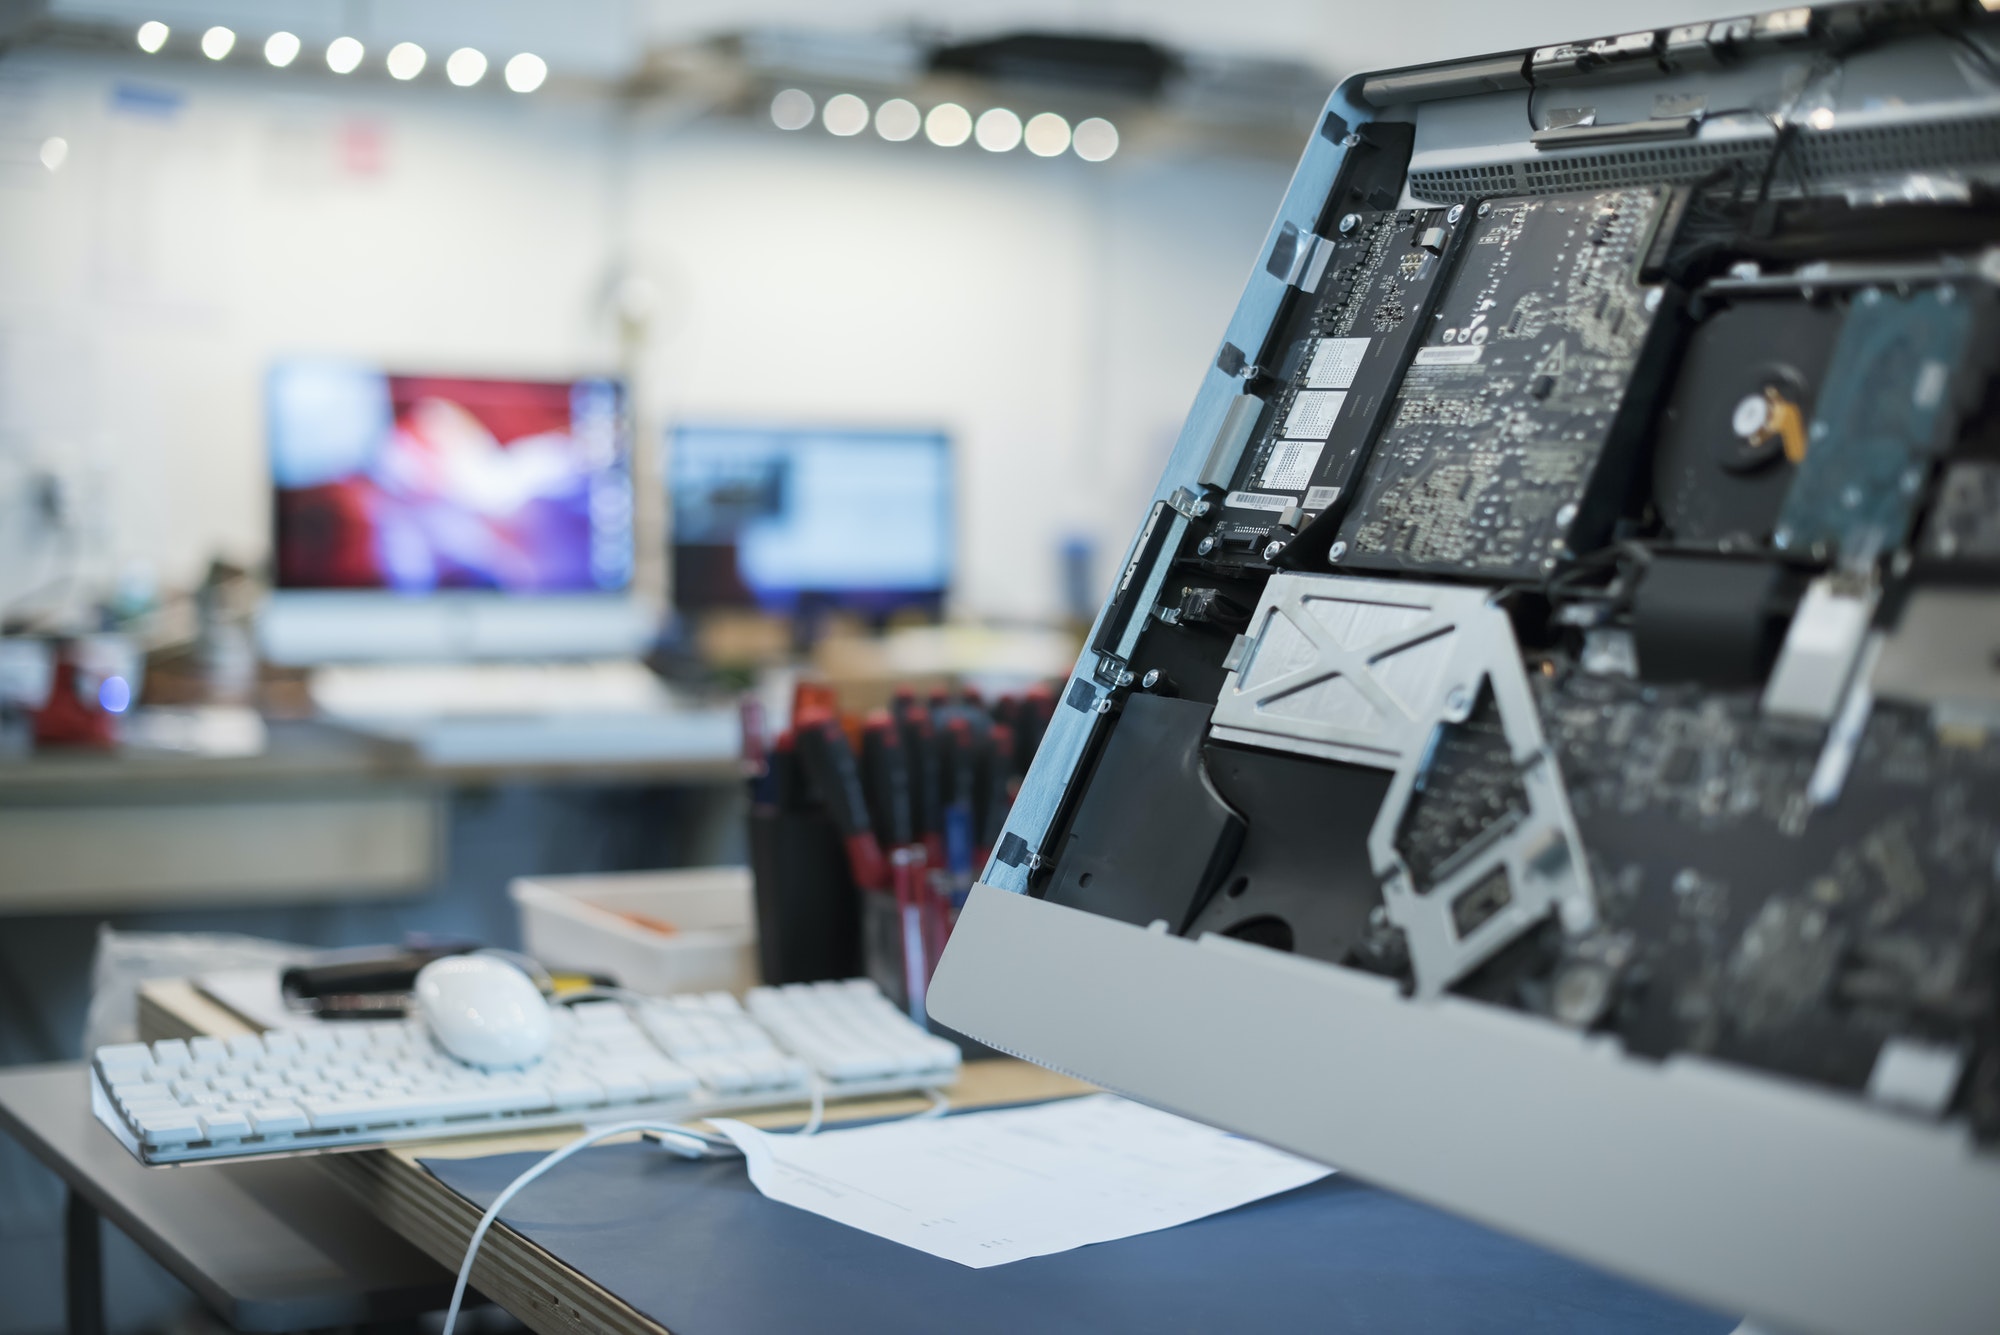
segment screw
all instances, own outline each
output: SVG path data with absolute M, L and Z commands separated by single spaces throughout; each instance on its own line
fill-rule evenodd
M 1112 701 L 1107 697 L 1096 701 L 1093 707 L 1094 712 L 1100 714 L 1107 714 L 1112 709 Z
M 1358 147 L 1361 142 L 1361 138 L 1358 133 L 1350 133 L 1342 139 L 1341 143 L 1344 148 L 1351 149 Z
M 1116 680 L 1118 687 L 1127 687 L 1131 685 L 1134 679 L 1134 674 L 1128 669 L 1120 669 L 1117 675 Z
M 1202 537 L 1197 546 L 1197 552 L 1202 555 L 1207 555 L 1213 552 L 1217 545 L 1217 540 L 1213 534 Z
M 1644 300 L 1645 309 L 1649 312 L 1656 312 L 1662 303 L 1663 297 L 1662 289 L 1655 287 L 1648 291 Z
M 1142 688 L 1150 690 L 1156 687 L 1161 677 L 1160 669 L 1155 668 L 1147 670 L 1141 680 Z
M 1275 540 L 1268 543 L 1263 550 L 1263 558 L 1268 561 L 1276 558 L 1284 549 L 1285 543 Z
M 1492 207 L 1490 201 L 1482 201 L 1478 207 L 1477 212 L 1479 216 L 1484 217 L 1490 213 Z
M 1212 511 L 1212 505 L 1210 501 L 1203 499 L 1196 502 L 1192 508 L 1195 517 L 1204 517 Z
M 1343 234 L 1352 233 L 1359 225 L 1361 220 L 1357 213 L 1350 213 L 1343 216 L 1339 223 L 1339 231 Z
M 1454 225 L 1460 222 L 1464 213 L 1464 204 L 1453 204 L 1447 214 L 1447 222 Z
M 1462 685 L 1454 688 L 1447 694 L 1446 707 L 1449 714 L 1459 719 L 1469 715 L 1471 704 L 1470 694 Z
M 1339 562 L 1347 552 L 1347 544 L 1343 541 L 1336 541 L 1330 547 L 1328 553 L 1328 560 L 1330 564 Z

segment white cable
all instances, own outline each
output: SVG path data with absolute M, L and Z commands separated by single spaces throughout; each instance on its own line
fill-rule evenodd
M 805 1136 L 815 1135 L 821 1129 L 825 1107 L 825 1096 L 824 1083 L 817 1073 L 809 1073 L 810 1111 L 807 1121 L 800 1127 L 795 1130 L 794 1134 Z
M 616 1135 L 645 1131 L 667 1138 L 688 1142 L 694 1152 L 685 1157 L 701 1157 L 707 1150 L 701 1139 L 669 1124 L 652 1121 L 632 1121 L 593 1129 L 544 1157 L 509 1183 L 482 1216 L 473 1232 L 460 1268 L 441 1335 L 452 1335 L 478 1251 L 487 1232 L 507 1203 L 522 1189 L 559 1163 L 585 1148 Z
M 724 1138 L 674 1124 L 654 1121 L 632 1121 L 590 1130 L 544 1157 L 510 1182 L 483 1214 L 471 1237 L 460 1268 L 441 1335 L 452 1335 L 478 1251 L 486 1234 L 505 1205 L 523 1188 L 570 1156 L 611 1136 L 639 1132 L 683 1157 L 700 1158 L 726 1145 L 726 1152 L 735 1152 L 735 1146 Z M 811 1079 L 811 1109 L 808 1121 L 790 1134 L 810 1136 L 820 1131 L 825 1108 L 823 1083 L 816 1074 Z M 942 1089 L 932 1088 L 922 1091 L 930 1101 L 929 1106 L 896 1120 L 919 1120 L 942 1116 L 951 1105 Z

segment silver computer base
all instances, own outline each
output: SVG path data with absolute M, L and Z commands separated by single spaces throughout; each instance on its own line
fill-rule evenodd
M 2000 1156 L 1977 1153 L 1962 1130 L 1878 1110 L 1858 1100 L 1692 1058 L 1656 1063 L 1627 1057 L 1615 1043 L 1456 998 L 1406 1000 L 1392 981 L 1212 935 L 1189 941 L 983 885 L 975 886 L 928 996 L 931 1016 L 980 1040 L 1200 1120 L 1221 1125 L 1708 1305 L 1787 1331 L 1866 1335 L 1889 1331 L 1990 1333 L 2000 1328 Z

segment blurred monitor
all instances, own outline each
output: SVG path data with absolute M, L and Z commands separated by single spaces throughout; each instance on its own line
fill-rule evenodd
M 672 508 L 675 603 L 683 609 L 754 608 L 781 613 L 832 609 L 877 619 L 902 610 L 941 612 L 953 569 L 953 475 L 949 439 L 929 431 L 691 425 L 673 432 L 669 481 Z
M 628 653 L 644 645 L 649 622 L 629 595 L 634 553 L 628 435 L 622 385 L 608 378 L 544 381 L 405 374 L 345 362 L 288 361 L 273 366 L 267 381 L 267 427 L 274 500 L 274 594 L 261 627 L 267 655 L 283 663 L 365 658 L 560 657 Z

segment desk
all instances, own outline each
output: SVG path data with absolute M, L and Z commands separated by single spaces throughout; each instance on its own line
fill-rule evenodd
M 442 857 L 442 812 L 438 790 L 413 770 L 408 749 L 318 724 L 274 722 L 264 754 L 238 758 L 207 758 L 156 752 L 62 752 L 0 763 L 0 844 L 9 850 L 0 875 L 0 914 L 32 914 L 381 897 L 421 893 L 435 881 Z
M 219 1166 L 200 1172 L 142 1167 L 97 1125 L 90 1112 L 86 1067 L 81 1063 L 59 1063 L 0 1071 L 0 1128 L 63 1179 L 68 1192 L 65 1269 L 70 1335 L 95 1335 L 103 1329 L 99 1236 L 100 1217 L 114 1223 L 239 1331 L 293 1331 L 414 1316 L 448 1303 L 453 1275 L 407 1242 L 382 1230 L 374 1216 L 310 1165 L 298 1160 Z
M 538 761 L 528 765 L 435 763 L 409 744 L 316 721 L 270 721 L 267 750 L 253 757 L 213 758 L 144 751 L 60 752 L 0 763 L 0 915 L 67 913 L 311 903 L 415 896 L 427 892 L 445 876 L 446 810 L 452 791 L 504 782 L 662 784 L 725 791 L 743 778 L 732 735 L 727 749 L 665 761 Z
M 472 1157 L 516 1151 L 553 1149 L 574 1138 L 573 1132 L 553 1131 L 418 1143 L 290 1161 L 344 1187 L 363 1207 L 443 1265 L 455 1271 L 479 1217 L 478 1210 L 423 1170 L 419 1158 Z M 608 1291 L 502 1225 L 490 1229 L 474 1268 L 473 1285 L 542 1335 L 572 1335 L 600 1331 L 616 1335 L 670 1335 Z M 1015 1060 L 969 1062 L 947 1093 L 954 1107 L 977 1107 L 1030 1101 L 1089 1091 L 1085 1084 Z M 149 983 L 140 992 L 140 1031 L 144 1039 L 249 1033 L 250 1026 L 185 983 Z M 845 1102 L 828 1108 L 827 1122 L 907 1114 L 928 1106 L 928 1099 L 887 1098 Z M 747 1116 L 742 1120 L 765 1126 L 791 1125 L 804 1118 L 802 1108 Z M 122 1156 L 113 1139 L 94 1125 L 89 1130 Z

